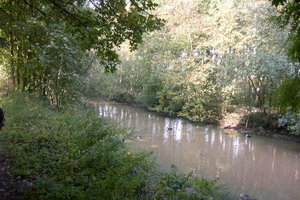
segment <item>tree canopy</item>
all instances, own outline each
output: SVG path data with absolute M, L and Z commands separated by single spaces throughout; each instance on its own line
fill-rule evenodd
M 289 56 L 293 59 L 299 62 L 300 60 L 300 1 L 298 0 L 291 0 L 293 1 L 285 0 L 271 0 L 272 4 L 277 7 L 280 14 L 279 21 L 283 26 L 289 26 L 290 28 L 290 33 L 288 43 L 289 41 Z
M 132 53 L 122 50 L 119 57 L 123 60 L 116 73 L 107 75 L 98 75 L 96 67 L 91 75 L 92 83 L 90 89 L 92 94 L 100 94 L 116 100 L 135 101 L 140 101 L 153 110 L 175 113 L 193 120 L 202 120 L 213 121 L 220 118 L 238 106 L 247 107 L 250 113 L 254 110 L 258 110 L 267 115 L 268 111 L 291 105 L 281 104 L 276 91 L 283 82 L 296 74 L 299 69 L 298 63 L 287 56 L 287 40 L 290 29 L 278 26 L 274 21 L 279 15 L 274 6 L 272 6 L 269 0 L 239 0 L 217 1 L 179 0 L 177 1 L 164 1 L 159 8 L 160 14 L 166 20 L 164 28 L 145 37 L 145 42 L 141 44 L 137 51 Z M 265 125 L 269 123 L 261 122 Z
M 85 75 L 91 62 L 91 57 L 87 59 L 87 56 L 93 55 L 97 56 L 101 66 L 104 66 L 106 71 L 114 71 L 120 62 L 116 49 L 125 41 L 129 41 L 130 49 L 135 51 L 137 44 L 142 42 L 143 34 L 159 29 L 163 26 L 163 20 L 154 15 L 153 10 L 158 6 L 151 0 L 110 0 L 106 1 L 100 0 L 22 0 L 0 0 L 0 53 L 2 62 L 6 69 L 7 75 L 15 89 L 28 90 L 38 90 L 43 92 L 47 96 L 53 99 L 57 102 L 64 94 L 80 90 L 77 86 L 82 84 Z
M 158 5 L 149 0 L 138 1 L 134 0 L 129 1 L 121 0 L 98 1 L 96 0 L 82 0 L 78 1 L 72 0 L 66 0 L 62 1 L 54 0 L 39 0 L 33 1 L 19 0 L 7 1 L 3 0 L 1 4 L 0 12 L 1 24 L 0 28 L 2 33 L 1 40 L 2 44 L 8 43 L 9 37 L 7 33 L 10 25 L 15 24 L 11 29 L 26 27 L 30 26 L 30 21 L 36 25 L 42 26 L 49 23 L 60 22 L 64 24 L 64 31 L 68 32 L 75 36 L 76 40 L 81 41 L 81 47 L 84 49 L 96 49 L 98 54 L 101 58 L 103 64 L 109 62 L 104 66 L 108 69 L 113 70 L 117 62 L 118 64 L 118 58 L 113 48 L 118 46 L 126 40 L 130 40 L 131 49 L 135 49 L 137 44 L 141 42 L 143 33 L 152 31 L 161 27 L 163 21 L 159 19 L 149 12 Z

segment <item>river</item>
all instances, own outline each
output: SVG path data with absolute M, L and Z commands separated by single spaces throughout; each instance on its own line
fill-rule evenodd
M 219 178 L 219 183 L 227 186 L 229 191 L 235 196 L 250 194 L 258 200 L 300 200 L 300 143 L 253 135 L 249 138 L 239 132 L 226 130 L 219 128 L 218 126 L 196 123 L 180 118 L 149 111 L 145 109 L 112 102 L 98 102 L 94 105 L 99 111 L 100 117 L 107 117 L 118 123 L 124 127 L 130 127 L 136 131 L 138 138 L 132 142 L 133 147 L 153 152 L 162 170 L 167 170 L 171 169 L 171 165 L 175 165 L 179 172 L 187 173 L 193 171 L 196 175 L 211 179 Z M 173 130 L 168 130 L 169 126 Z

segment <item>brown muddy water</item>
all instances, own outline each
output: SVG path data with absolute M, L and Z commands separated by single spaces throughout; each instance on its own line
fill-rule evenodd
M 288 141 L 252 135 L 249 139 L 239 132 L 224 130 L 217 126 L 194 123 L 184 119 L 161 114 L 154 112 L 150 112 L 144 109 L 111 102 L 98 102 L 94 104 L 101 117 L 107 117 L 118 123 L 124 127 L 131 127 L 139 137 L 133 141 L 129 141 L 133 147 L 148 151 L 152 151 L 158 162 L 162 170 L 170 170 L 172 165 L 177 166 L 178 171 L 186 173 L 193 171 L 196 175 L 211 179 L 219 178 L 219 183 L 227 186 L 232 195 L 237 197 L 248 194 L 255 197 L 258 200 L 300 200 L 300 144 Z M 173 130 L 168 130 L 169 126 Z

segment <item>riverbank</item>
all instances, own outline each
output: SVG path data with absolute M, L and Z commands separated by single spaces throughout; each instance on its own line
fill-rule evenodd
M 22 94 L 21 96 L 1 98 L 2 106 L 5 111 L 7 124 L 0 133 L 1 148 L 0 173 L 0 200 L 11 200 L 20 197 L 26 199 L 71 199 L 75 200 L 90 199 L 188 199 L 197 196 L 204 196 L 219 199 L 227 193 L 224 187 L 219 185 L 216 180 L 210 180 L 197 177 L 192 174 L 177 173 L 176 168 L 169 173 L 160 172 L 150 153 L 134 150 L 121 139 L 128 134 L 125 130 L 103 118 L 93 109 L 82 108 L 76 104 L 69 108 L 57 110 L 50 107 L 42 99 Z
M 77 109 L 70 111 L 60 113 L 55 111 L 46 109 L 37 103 L 26 103 L 22 105 L 15 103 L 22 101 L 11 102 L 9 107 L 5 106 L 8 116 L 9 125 L 0 133 L 13 144 L 10 155 L 23 156 L 22 160 L 4 156 L 11 159 L 4 159 L 0 163 L 0 169 L 4 169 L 0 174 L 0 178 L 7 187 L 3 189 L 7 198 L 0 198 L 4 200 L 14 199 L 17 194 L 28 189 L 36 194 L 41 189 L 50 188 L 46 195 L 62 195 L 65 193 L 59 190 L 69 190 L 69 187 L 55 189 L 66 181 L 68 185 L 74 181 L 79 187 L 87 181 L 86 178 L 93 174 L 93 169 L 98 170 L 102 163 L 98 163 L 93 158 L 101 156 L 94 150 L 101 148 L 102 143 L 115 145 L 120 144 L 121 151 L 114 152 L 118 156 L 122 156 L 124 152 L 123 145 L 115 134 L 120 134 L 119 130 L 108 124 L 105 125 L 106 128 L 112 127 L 113 137 L 109 137 L 94 145 L 95 140 L 89 137 L 97 137 L 93 133 L 100 133 L 102 129 L 98 122 L 99 115 L 92 112 L 87 112 L 87 110 Z M 147 174 L 152 173 L 148 180 L 145 190 L 143 192 L 148 191 L 148 200 L 154 195 L 167 195 L 171 189 L 173 195 L 185 195 L 187 191 L 194 195 L 194 190 L 186 185 L 193 185 L 191 181 L 195 179 L 189 175 L 169 173 L 164 176 L 155 173 L 151 170 L 146 172 Z M 124 174 L 132 177 L 132 172 L 144 172 L 145 163 L 149 168 L 148 162 L 142 163 L 142 168 L 136 169 L 136 164 L 132 163 L 136 161 L 141 162 L 140 157 L 135 157 L 133 152 L 130 155 L 126 154 L 127 159 L 123 159 L 121 166 L 128 166 L 128 171 Z M 171 180 L 168 184 L 172 184 L 184 181 L 188 181 L 183 184 L 180 189 L 169 187 L 164 181 Z M 225 123 L 223 125 L 223 129 L 242 129 L 243 127 L 234 126 L 234 121 L 226 120 L 227 124 L 231 125 L 224 127 Z M 78 154 L 78 147 L 80 150 L 83 146 L 88 145 L 86 149 L 87 154 L 82 155 Z M 36 182 L 36 177 L 50 178 L 42 184 Z M 49 176 L 49 169 L 51 169 L 51 173 L 60 174 L 58 179 Z M 115 174 L 111 176 L 115 181 L 119 181 L 119 175 Z M 80 174 L 88 173 L 82 181 Z M 154 186 L 153 181 L 161 185 L 157 188 Z M 107 160 L 115 157 L 109 153 Z M 64 133 L 63 140 L 59 137 L 60 133 Z M 124 188 L 120 188 L 121 191 L 113 191 L 117 193 L 124 191 Z M 36 184 L 43 186 L 43 188 L 36 188 Z M 217 188 L 209 188 L 214 193 Z M 20 115 L 9 116 L 16 112 Z M 117 172 L 119 169 L 109 169 Z M 16 160 L 23 162 L 21 165 Z M 30 172 L 30 174 L 24 174 L 23 169 L 26 173 Z M 125 162 L 128 158 L 130 163 Z M 81 167 L 91 165 L 87 168 Z M 55 183 L 50 180 L 54 178 Z M 17 104 L 20 108 L 15 108 Z M 132 155 L 134 159 L 129 159 Z M 21 170 L 16 174 L 16 170 Z M 212 186 L 212 182 L 207 182 Z M 14 173 L 9 172 L 13 169 Z M 237 118 L 232 115 L 231 118 Z M 64 163 L 58 162 L 64 160 Z M 26 152 L 30 150 L 34 152 Z M 92 179 L 92 183 L 96 181 Z M 36 124 L 37 120 L 40 123 Z M 75 157 L 72 157 L 74 153 Z
M 151 111 L 141 108 L 114 102 L 104 101 L 106 102 L 95 102 L 94 108 L 99 111 L 99 115 L 118 123 L 123 127 L 132 127 L 136 132 L 137 139 L 129 143 L 135 147 L 153 151 L 153 156 L 157 157 L 158 162 L 166 172 L 172 164 L 176 165 L 180 171 L 185 173 L 191 171 L 195 172 L 196 176 L 202 176 L 209 178 L 220 177 L 220 183 L 226 184 L 235 197 L 248 194 L 259 199 L 294 199 L 298 192 L 291 189 L 296 186 L 298 181 L 294 179 L 294 172 L 298 172 L 297 159 L 300 148 L 299 143 L 292 142 L 285 140 L 253 135 L 249 138 L 237 131 L 228 129 L 224 129 L 217 125 L 200 122 L 195 122 L 179 117 L 165 113 Z M 279 184 L 273 179 L 282 180 Z M 290 170 L 281 170 L 286 168 Z M 170 126 L 172 130 L 168 129 Z
M 278 139 L 287 140 L 295 142 L 300 143 L 300 135 L 291 134 L 290 131 L 283 128 L 278 128 L 278 114 L 274 112 L 262 113 L 258 110 L 254 110 L 249 115 L 249 111 L 245 107 L 234 108 L 234 112 L 226 113 L 222 119 L 217 120 L 212 124 L 218 125 L 221 129 L 233 130 L 237 131 L 245 135 L 257 135 L 265 137 L 269 137 Z M 117 101 L 116 102 L 130 106 L 143 108 L 150 110 L 145 106 L 139 102 Z M 206 123 L 212 123 L 211 121 Z
M 257 113 L 252 116 L 252 120 L 253 121 L 249 120 L 249 116 L 245 110 L 239 110 L 241 111 L 233 113 L 229 113 L 220 120 L 218 124 L 221 128 L 231 130 L 235 130 L 243 134 L 264 136 L 265 137 L 269 137 L 279 139 L 292 141 L 300 143 L 300 135 L 291 134 L 290 131 L 286 130 L 282 128 L 278 128 L 278 117 L 276 113 L 270 113 L 266 116 L 262 116 L 261 113 Z M 260 121 L 258 123 L 254 121 Z

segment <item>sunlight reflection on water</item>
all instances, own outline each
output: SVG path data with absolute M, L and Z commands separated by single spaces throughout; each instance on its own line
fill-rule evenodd
M 157 158 L 161 166 L 162 170 L 169 170 L 172 164 L 176 165 L 179 171 L 188 173 L 192 171 L 197 175 L 212 179 L 219 177 L 221 183 L 226 184 L 230 191 L 237 196 L 248 194 L 262 200 L 295 200 L 300 198 L 300 181 L 299 177 L 300 165 L 300 145 L 296 143 L 269 138 L 264 137 L 254 136 L 247 138 L 243 135 L 232 131 L 225 131 L 213 125 L 198 124 L 179 118 L 147 111 L 143 109 L 110 102 L 100 102 L 94 106 L 99 110 L 99 116 L 107 117 L 111 119 L 125 127 L 131 127 L 137 131 L 137 135 L 141 135 L 142 139 L 134 141 L 130 144 L 137 148 L 152 151 Z

